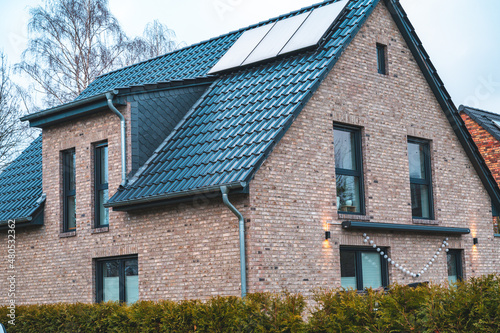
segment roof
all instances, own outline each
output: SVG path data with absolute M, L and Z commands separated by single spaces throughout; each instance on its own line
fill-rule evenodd
M 273 148 L 293 122 L 326 75 L 330 70 L 378 2 L 378 0 L 351 0 L 345 13 L 338 21 L 322 45 L 314 50 L 272 60 L 258 66 L 243 68 L 222 76 L 215 81 L 133 179 L 127 187 L 120 189 L 107 204 L 114 207 L 155 201 L 206 189 L 216 189 L 220 186 L 244 187 L 252 178 Z M 283 19 L 306 12 L 335 1 L 327 1 L 323 3 L 279 18 Z M 241 32 L 220 39 L 227 42 L 225 50 L 237 39 Z M 209 43 L 220 46 L 216 40 Z M 210 63 L 216 63 L 211 57 Z
M 93 108 L 92 104 L 101 103 L 105 92 L 112 91 L 134 93 L 136 89 L 145 90 L 163 85 L 183 86 L 192 82 L 203 82 L 211 85 L 125 187 L 121 187 L 109 201 L 107 206 L 125 210 L 161 203 L 171 199 L 203 192 L 219 191 L 221 185 L 233 189 L 241 189 L 246 187 L 267 157 L 289 128 L 380 0 L 350 0 L 344 12 L 322 42 L 319 47 L 272 59 L 260 64 L 239 68 L 213 75 L 206 74 L 244 32 L 252 28 L 298 15 L 335 2 L 330 0 L 256 25 L 131 66 L 106 74 L 96 79 L 67 109 L 75 114 L 88 112 Z M 500 191 L 435 69 L 398 0 L 384 0 L 391 14 L 442 109 L 495 205 L 500 207 Z M 59 109 L 46 111 L 45 117 L 56 117 L 57 122 L 68 116 L 61 113 L 67 111 L 64 106 Z
M 491 134 L 495 138 L 500 141 L 500 114 L 495 113 L 461 105 L 458 110 L 465 113 L 477 123 Z M 496 126 L 494 122 L 499 123 Z
M 43 203 L 42 196 L 42 136 L 40 135 L 11 164 L 0 174 L 0 223 L 10 219 L 25 220 L 30 217 L 40 208 Z

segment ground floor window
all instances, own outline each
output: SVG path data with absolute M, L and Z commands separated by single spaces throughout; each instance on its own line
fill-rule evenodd
M 388 275 L 387 262 L 383 259 L 383 255 L 372 248 L 341 247 L 340 252 L 341 260 L 341 286 L 346 289 L 351 288 L 357 290 L 363 290 L 367 288 L 373 288 L 386 287 L 388 284 Z M 387 249 L 381 249 L 381 252 L 387 253 Z
M 120 302 L 133 303 L 138 300 L 138 261 L 137 256 L 128 256 L 126 257 L 122 257 L 99 259 L 96 262 L 96 274 L 97 296 L 97 302 L 120 301 Z
M 460 280 L 462 280 L 463 276 L 462 263 L 462 251 L 460 250 L 450 250 L 447 254 L 448 279 L 450 283 L 454 283 Z

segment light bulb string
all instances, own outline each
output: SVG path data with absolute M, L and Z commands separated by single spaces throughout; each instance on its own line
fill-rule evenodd
M 363 242 L 373 247 L 380 255 L 384 259 L 390 264 L 396 268 L 400 270 L 405 274 L 410 276 L 414 278 L 417 278 L 425 274 L 432 266 L 435 261 L 442 252 L 449 252 L 448 245 L 449 247 L 448 238 L 445 238 L 440 246 L 433 256 L 423 267 L 420 271 L 416 273 L 411 271 L 405 267 L 401 263 L 401 265 L 388 256 L 372 239 L 366 234 L 367 233 L 363 234 L 364 239 Z

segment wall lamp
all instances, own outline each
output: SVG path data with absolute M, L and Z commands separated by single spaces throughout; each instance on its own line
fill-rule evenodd
M 329 231 L 325 231 L 325 240 L 331 239 L 331 232 Z
M 478 238 L 473 238 L 473 245 L 477 245 L 478 243 Z

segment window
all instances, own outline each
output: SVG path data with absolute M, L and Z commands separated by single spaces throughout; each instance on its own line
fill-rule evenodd
M 381 74 L 387 74 L 386 67 L 386 45 L 376 43 L 377 51 L 377 57 L 378 73 Z
M 71 149 L 63 152 L 62 156 L 63 162 L 63 231 L 67 232 L 76 231 L 76 194 L 75 171 L 75 150 Z
M 450 283 L 454 283 L 458 281 L 462 280 L 463 276 L 462 265 L 462 251 L 460 250 L 450 250 L 447 254 L 448 279 Z
M 364 214 L 364 200 L 363 185 L 362 168 L 361 145 L 361 137 L 359 129 L 344 127 L 340 127 L 334 126 L 334 142 L 335 164 L 336 179 L 337 199 L 337 207 L 338 211 L 343 213 L 360 214 Z
M 387 263 L 380 254 L 380 253 L 372 248 L 355 248 L 343 247 L 340 249 L 341 261 L 341 286 L 346 289 L 352 288 L 356 290 L 363 290 L 366 288 L 373 288 L 386 287 L 388 284 L 388 272 Z M 380 252 L 387 252 L 385 248 Z
M 429 143 L 426 141 L 415 139 L 408 139 L 408 153 L 410 174 L 411 196 L 412 214 L 413 218 L 422 219 L 433 219 L 432 193 L 431 168 L 430 163 L 430 152 Z
M 107 143 L 102 143 L 95 146 L 94 152 L 95 172 L 94 178 L 95 196 L 95 227 L 97 228 L 107 226 L 109 225 L 109 209 L 104 207 L 104 204 L 109 200 L 108 185 L 108 147 Z
M 132 256 L 126 257 L 104 259 L 97 260 L 96 270 L 97 302 L 101 302 L 116 301 L 125 302 L 130 304 L 135 302 L 139 299 L 138 294 L 138 261 L 137 256 Z

